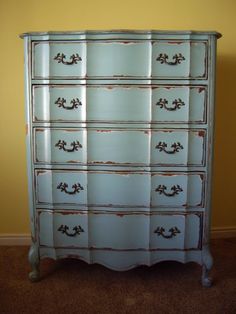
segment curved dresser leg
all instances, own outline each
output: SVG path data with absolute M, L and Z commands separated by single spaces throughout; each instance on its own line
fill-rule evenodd
M 34 244 L 32 244 L 30 248 L 28 258 L 29 258 L 29 262 L 31 266 L 32 270 L 29 274 L 29 277 L 30 281 L 35 282 L 39 280 L 40 279 L 39 262 L 38 249 L 36 245 Z
M 205 247 L 203 250 L 203 260 L 202 271 L 202 275 L 201 280 L 203 288 L 204 287 L 211 287 L 212 283 L 212 279 L 213 278 L 209 277 L 209 273 L 213 265 L 213 259 L 208 247 Z

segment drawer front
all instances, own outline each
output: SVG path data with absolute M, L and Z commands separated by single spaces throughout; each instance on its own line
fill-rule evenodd
M 64 121 L 86 121 L 86 98 L 87 88 L 86 86 L 70 85 L 66 85 L 62 86 L 58 85 L 35 85 L 32 87 L 32 91 L 33 115 L 32 120 L 35 122 L 40 122 L 55 121 L 59 122 Z
M 130 214 L 112 213 L 89 213 L 89 214 L 58 212 L 48 212 L 44 211 L 39 213 L 39 237 L 41 246 L 68 247 L 74 247 L 104 250 L 108 249 L 111 250 L 152 250 L 165 249 L 169 250 L 174 249 L 200 249 L 201 245 L 201 222 L 202 218 L 201 214 L 190 214 L 186 215 L 180 214 L 173 215 L 169 214 L 160 215 L 160 214 L 149 215 L 129 213 Z
M 38 205 L 43 204 L 64 204 L 108 206 L 130 206 L 145 207 L 150 205 L 150 176 L 144 173 L 115 172 L 71 171 L 60 171 L 38 170 L 36 173 L 36 202 Z
M 148 164 L 149 162 L 149 139 L 150 135 L 144 130 L 128 130 L 100 129 L 52 129 L 36 129 L 35 136 L 35 141 L 36 145 L 35 150 L 35 161 L 43 163 L 65 163 L 96 164 Z
M 160 215 L 153 215 L 150 220 L 150 249 L 154 250 L 157 249 L 201 249 L 202 225 L 202 217 L 201 213 L 182 215 L 181 214 L 167 215 L 166 214 Z
M 86 77 L 86 44 L 83 42 L 78 43 L 64 42 L 48 42 L 45 41 L 41 42 L 32 42 L 32 79 L 64 78 Z
M 81 205 L 87 204 L 87 188 L 88 180 L 86 172 L 55 171 L 45 170 L 36 170 L 36 187 L 35 191 L 36 195 L 36 204 L 83 204 Z
M 205 166 L 205 156 L 206 134 L 206 130 L 189 130 L 165 129 L 167 130 L 154 131 L 152 132 L 151 143 L 151 165 L 174 166 Z
M 152 121 L 160 123 L 206 123 L 206 118 L 207 90 L 206 86 L 158 86 L 153 88 L 152 93 Z
M 78 121 L 105 122 L 109 121 L 118 122 L 154 122 L 163 123 L 167 122 L 172 123 L 201 123 L 206 122 L 206 86 L 154 86 L 152 87 L 143 85 L 137 86 L 132 85 L 114 86 L 110 85 L 102 86 L 63 85 L 35 85 L 33 88 L 33 121 Z
M 38 79 L 43 78 L 66 78 L 105 77 L 109 77 L 114 78 L 128 76 L 143 76 L 145 77 L 150 76 L 151 62 L 149 56 L 151 46 L 150 42 L 125 42 L 105 41 L 91 42 L 76 42 L 72 43 L 60 42 L 35 42 L 33 45 L 33 77 Z
M 204 190 L 205 178 L 203 174 L 189 174 L 163 173 L 161 174 L 157 173 L 153 173 L 151 179 L 152 194 L 151 195 L 151 202 L 152 206 L 161 207 L 179 207 L 177 208 L 186 207 L 204 207 Z
M 195 41 L 158 41 L 153 43 L 152 53 L 153 57 L 152 62 L 152 77 L 173 78 L 188 78 L 186 77 L 203 79 L 207 78 L 207 42 Z
M 175 165 L 180 166 L 193 165 L 200 166 L 204 164 L 204 149 L 206 134 L 205 130 L 158 130 L 150 132 L 149 130 L 107 129 L 61 129 L 35 128 L 35 162 L 40 163 L 76 163 L 94 165 L 92 164 L 145 165 L 160 165 L 171 166 Z
M 127 77 L 131 78 L 135 77 L 172 78 L 206 78 L 207 42 L 192 41 L 104 41 L 58 42 L 48 42 L 33 42 L 33 63 L 32 67 L 33 71 L 32 75 L 34 79 L 61 78 L 98 78 L 105 77 L 114 79 Z
M 66 247 L 75 246 L 83 248 L 88 248 L 88 215 L 84 213 L 73 212 L 67 213 L 69 212 L 54 213 L 50 211 L 44 211 L 39 213 L 39 242 L 41 246 L 56 247 Z
M 34 152 L 35 156 L 34 158 L 36 163 L 75 163 L 86 164 L 87 160 L 87 133 L 86 129 L 58 129 L 40 128 L 36 128 L 34 134 L 35 150 Z
M 43 204 L 53 205 L 74 204 L 92 206 L 128 206 L 137 208 L 162 207 L 182 208 L 197 207 L 204 207 L 204 178 L 203 174 L 193 174 L 159 173 L 136 172 L 88 171 L 64 171 L 36 170 L 36 201 L 38 205 Z

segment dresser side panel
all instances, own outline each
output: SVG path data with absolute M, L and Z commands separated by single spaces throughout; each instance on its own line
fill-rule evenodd
M 210 235 L 211 217 L 211 209 L 212 187 L 212 174 L 213 162 L 214 140 L 214 127 L 215 105 L 215 84 L 216 62 L 216 51 L 217 41 L 215 36 L 210 36 L 209 41 L 209 63 L 208 61 L 209 66 L 208 70 L 209 74 L 209 82 L 208 105 L 208 146 L 206 147 L 207 155 L 207 168 L 206 191 L 206 195 L 208 196 L 206 200 L 206 210 L 204 226 L 203 245 L 208 246 L 209 239 Z
M 30 217 L 31 235 L 33 243 L 37 242 L 36 229 L 37 229 L 36 224 L 36 219 L 34 207 L 34 185 L 33 164 L 32 151 L 33 149 L 32 136 L 31 105 L 31 41 L 30 37 L 24 37 L 24 65 L 25 87 L 25 109 L 26 131 L 26 140 L 27 160 L 27 164 L 28 186 L 28 201 L 30 213 Z

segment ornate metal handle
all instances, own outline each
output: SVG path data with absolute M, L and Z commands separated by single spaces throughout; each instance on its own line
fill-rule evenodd
M 167 59 L 169 59 L 168 55 L 164 53 L 165 54 L 161 53 L 160 53 L 158 57 L 157 56 L 156 61 L 158 61 L 162 64 L 175 65 L 181 64 L 182 63 L 180 62 L 185 60 L 185 58 L 181 53 L 177 54 L 176 54 L 171 58 L 175 61 L 167 61 Z
M 84 189 L 80 184 L 81 183 L 79 183 L 72 185 L 72 188 L 75 190 L 69 191 L 67 190 L 68 186 L 68 184 L 66 183 L 62 183 L 62 182 L 57 186 L 58 187 L 56 188 L 61 190 L 61 192 L 65 192 L 66 194 L 73 195 L 80 192 L 81 190 L 85 190 Z
M 80 235 L 81 232 L 85 232 L 84 231 L 80 225 L 76 226 L 72 229 L 74 232 L 75 233 L 70 233 L 68 232 L 69 228 L 67 225 L 61 225 L 58 229 L 58 231 L 61 231 L 62 233 L 67 235 L 68 236 L 72 237 L 78 235 L 76 234 Z
M 179 233 L 181 233 L 179 229 L 176 226 L 169 229 L 169 231 L 167 232 L 171 233 L 167 235 L 163 234 L 165 233 L 165 229 L 163 227 L 159 227 L 159 225 L 154 232 L 155 233 L 159 236 L 161 236 L 166 239 L 169 239 L 175 236 Z
M 59 150 L 63 149 L 63 150 L 67 152 L 71 152 L 78 151 L 79 148 L 82 148 L 82 146 L 79 141 L 74 142 L 76 141 L 74 141 L 69 145 L 73 147 L 71 148 L 66 148 L 64 147 L 68 144 L 63 140 L 59 140 L 55 145 L 55 147 L 59 147 Z
M 166 196 L 170 197 L 176 195 L 178 195 L 180 191 L 181 193 L 183 190 L 179 185 L 175 185 L 171 187 L 171 191 L 174 191 L 171 193 L 166 192 L 167 188 L 165 185 L 160 185 L 154 190 L 157 192 L 159 192 L 159 194 L 164 194 Z
M 63 108 L 67 110 L 71 110 L 77 108 L 79 107 L 77 106 L 82 106 L 82 104 L 81 102 L 78 98 L 74 99 L 73 99 L 69 102 L 73 105 L 71 106 L 65 106 L 66 100 L 67 99 L 61 98 L 59 97 L 55 102 L 55 104 L 57 104 L 59 108 Z
M 178 109 L 181 109 L 181 106 L 184 106 L 185 104 L 180 98 L 176 99 L 172 102 L 172 105 L 174 105 L 174 107 L 169 107 L 167 106 L 168 102 L 164 97 L 164 99 L 160 98 L 158 102 L 155 104 L 158 106 L 160 106 L 160 108 L 164 108 L 169 111 L 174 111 Z
M 169 154 L 173 154 L 177 152 L 179 152 L 180 149 L 183 149 L 183 147 L 179 142 L 175 143 L 174 142 L 171 146 L 172 149 L 173 147 L 173 150 L 167 150 L 166 147 L 167 149 L 167 144 L 164 142 L 159 142 L 157 146 L 154 148 L 159 149 L 160 152 L 164 151 L 165 153 Z
M 82 61 L 82 59 L 79 55 L 78 53 L 71 55 L 69 59 L 71 59 L 71 61 L 65 61 L 66 55 L 65 55 L 62 53 L 58 53 L 54 58 L 54 60 L 57 60 L 59 64 L 60 63 L 61 63 L 65 65 L 70 65 L 77 64 L 78 61 Z

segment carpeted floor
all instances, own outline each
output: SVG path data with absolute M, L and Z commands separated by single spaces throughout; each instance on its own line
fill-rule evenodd
M 167 262 L 158 264 L 150 268 L 146 267 L 139 267 L 126 272 L 116 272 L 99 265 L 88 265 L 81 261 L 69 259 L 55 262 L 51 260 L 45 260 L 41 262 L 41 268 L 42 281 L 35 283 L 28 282 L 28 273 L 30 269 L 27 261 L 28 247 L 0 247 L 0 313 L 31 313 L 49 314 L 54 313 L 66 313 L 70 314 L 75 313 L 84 314 L 88 313 L 105 314 L 128 313 L 145 314 L 199 313 L 236 314 L 236 238 L 233 239 L 218 239 L 212 240 L 211 249 L 214 259 L 214 267 L 211 274 L 214 279 L 214 285 L 210 288 L 202 288 L 200 282 L 201 268 L 197 264 L 191 263 L 184 265 L 174 262 Z

